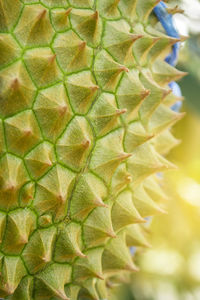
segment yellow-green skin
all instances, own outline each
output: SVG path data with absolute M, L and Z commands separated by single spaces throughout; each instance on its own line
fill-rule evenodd
M 130 246 L 148 246 L 144 227 L 139 224 L 145 222 L 144 217 L 163 212 L 157 203 L 165 197 L 154 174 L 174 166 L 161 156 L 178 143 L 168 129 L 183 115 L 171 111 L 170 106 L 178 100 L 169 92 L 168 83 L 183 76 L 181 72 L 168 65 L 163 59 L 170 48 L 176 41 L 153 28 L 150 15 L 157 0 L 0 0 L 0 242 L 0 296 L 6 299 L 18 300 L 99 299 L 111 299 L 106 287 L 114 280 L 137 269 L 133 262 L 129 249 Z

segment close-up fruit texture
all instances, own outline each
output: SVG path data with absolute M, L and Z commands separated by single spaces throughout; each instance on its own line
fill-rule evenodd
M 146 221 L 147 217 L 165 212 L 163 203 L 167 198 L 162 189 L 162 177 L 157 174 L 176 167 L 163 156 L 179 142 L 170 131 L 171 126 L 184 116 L 170 108 L 182 98 L 172 91 L 173 82 L 186 74 L 177 70 L 166 58 L 173 48 L 175 57 L 180 38 L 169 36 L 158 21 L 155 8 L 160 1 L 152 0 L 0 0 L 0 297 L 12 300 L 67 300 L 86 299 L 111 300 L 113 286 L 138 268 L 133 261 L 132 253 L 135 247 L 148 247 Z

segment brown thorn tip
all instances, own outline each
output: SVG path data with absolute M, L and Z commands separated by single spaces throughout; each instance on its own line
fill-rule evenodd
M 39 19 L 42 19 L 44 16 L 45 18 L 45 16 L 47 12 L 46 8 L 45 10 L 44 8 L 38 16 Z
M 73 8 L 68 8 L 65 13 L 67 17 L 69 15 L 72 9 Z
M 112 238 L 116 238 L 117 236 L 114 231 L 111 231 L 111 230 L 107 232 L 107 235 Z
M 104 280 L 103 274 L 97 273 L 96 272 L 95 276 L 100 279 L 103 280 Z
M 123 109 L 117 109 L 116 111 L 117 115 L 119 115 L 123 114 L 127 112 L 127 109 L 125 108 Z
M 123 65 L 121 65 L 120 68 L 122 71 L 129 72 L 129 69 Z
M 87 256 L 83 253 L 80 251 L 76 251 L 76 255 L 79 257 L 83 258 L 87 258 Z
M 98 11 L 95 11 L 93 15 L 94 19 L 96 19 L 97 20 L 99 16 L 99 15 Z

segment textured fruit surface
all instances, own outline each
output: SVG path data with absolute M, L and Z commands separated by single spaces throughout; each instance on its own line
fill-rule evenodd
M 185 75 L 163 60 L 177 39 L 164 34 L 157 25 L 151 11 L 159 1 L 155 0 L 9 0 L 0 0 L 0 173 L 0 296 L 10 300 L 109 299 L 109 287 L 137 269 L 133 261 L 129 247 L 149 245 L 146 237 L 145 218 L 163 212 L 159 202 L 166 197 L 155 174 L 175 167 L 162 156 L 178 143 L 170 131 L 171 126 L 183 115 L 169 109 L 179 98 L 172 94 L 168 84 Z

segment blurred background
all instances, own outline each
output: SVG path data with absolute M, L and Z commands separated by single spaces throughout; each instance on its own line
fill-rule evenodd
M 185 98 L 181 111 L 186 111 L 186 116 L 174 127 L 173 132 L 176 137 L 182 140 L 181 144 L 171 151 L 169 159 L 177 164 L 179 169 L 175 171 L 170 171 L 165 175 L 166 183 L 165 189 L 169 195 L 169 199 L 167 205 L 168 214 L 153 218 L 150 228 L 150 238 L 152 247 L 146 250 L 140 250 L 136 259 L 141 271 L 132 276 L 132 283 L 124 286 L 121 292 L 121 299 L 126 300 L 200 300 L 200 1 L 196 0 L 182 0 L 178 1 L 168 1 L 169 6 L 174 7 L 177 3 L 185 12 L 182 14 L 176 14 L 174 17 L 176 25 L 181 35 L 189 35 L 190 37 L 182 46 L 177 68 L 190 74 L 179 82 L 183 94 Z

